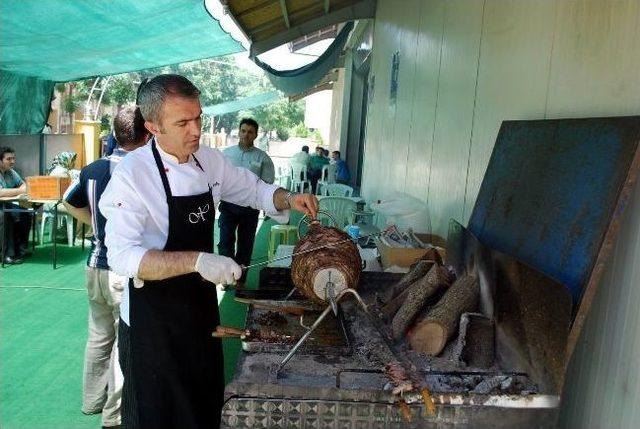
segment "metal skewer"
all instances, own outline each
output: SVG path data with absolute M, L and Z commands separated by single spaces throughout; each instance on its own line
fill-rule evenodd
M 243 271 L 248 269 L 270 264 L 273 262 L 290 258 L 322 249 L 330 247 L 351 241 L 353 241 L 354 239 L 350 238 L 344 240 L 319 246 L 314 248 L 298 252 L 292 254 L 257 263 L 246 266 L 242 266 Z M 370 234 L 361 236 L 355 239 L 356 241 L 362 238 L 367 238 L 379 235 L 383 232 L 381 231 Z

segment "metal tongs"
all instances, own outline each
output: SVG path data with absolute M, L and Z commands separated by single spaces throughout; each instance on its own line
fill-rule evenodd
M 368 306 L 363 301 L 357 292 L 354 289 L 348 288 L 343 290 L 333 299 L 330 298 L 330 303 L 305 333 L 292 348 L 279 365 L 276 370 L 276 376 L 284 367 L 295 354 L 302 345 L 309 337 L 327 316 L 331 312 L 333 311 L 335 315 L 338 315 L 338 303 L 345 295 L 349 294 L 353 295 L 368 315 Z

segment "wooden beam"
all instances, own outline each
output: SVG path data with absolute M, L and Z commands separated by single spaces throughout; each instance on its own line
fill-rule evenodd
M 287 28 L 290 28 L 290 25 L 288 13 L 286 4 L 286 0 L 280 0 L 280 4 L 282 11 L 284 21 Z
M 256 4 L 255 5 L 240 12 L 235 15 L 238 19 L 244 18 L 245 16 L 264 8 L 272 4 L 278 0 L 266 0 L 266 1 Z M 229 6 L 231 7 L 231 2 L 229 2 Z
M 260 33 L 271 30 L 275 27 L 281 27 L 282 23 L 282 19 L 280 17 L 276 17 L 276 18 L 249 29 L 254 37 Z M 316 4 L 308 8 L 304 9 L 291 13 L 288 17 L 295 21 L 297 19 L 302 19 L 305 15 L 317 13 L 321 13 L 321 4 Z M 288 32 L 290 30 L 283 30 Z M 260 39 L 259 35 L 257 38 Z
M 267 37 L 260 36 L 260 33 L 270 30 L 276 26 L 275 20 L 271 22 L 266 23 L 251 30 L 253 42 L 250 51 L 250 56 L 254 57 L 273 48 L 305 35 L 324 28 L 330 25 L 357 19 L 375 18 L 375 0 L 361 0 L 356 3 L 334 10 L 330 13 L 307 21 L 298 23 L 290 28 Z M 295 17 L 306 11 L 301 11 L 296 14 L 291 14 L 292 21 L 297 22 Z M 282 24 L 281 19 L 276 22 Z M 323 12 L 320 8 L 319 12 Z

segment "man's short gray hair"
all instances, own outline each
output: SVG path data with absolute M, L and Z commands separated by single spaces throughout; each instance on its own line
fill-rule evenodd
M 156 76 L 148 81 L 143 81 L 138 89 L 137 99 L 136 103 L 140 109 L 143 117 L 146 121 L 161 123 L 161 112 L 163 104 L 167 97 L 172 96 L 178 96 L 191 99 L 198 98 L 200 94 L 200 90 L 190 81 L 186 78 L 182 76 L 174 74 L 164 74 Z

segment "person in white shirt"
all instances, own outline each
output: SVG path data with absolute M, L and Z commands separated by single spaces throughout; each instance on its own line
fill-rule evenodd
M 307 168 L 309 165 L 309 157 L 310 159 L 309 150 L 309 146 L 306 145 L 302 146 L 301 151 L 293 155 L 290 159 L 290 163 L 293 164 L 297 163 L 298 164 L 302 164 L 306 166 Z
M 226 201 L 263 210 L 276 221 L 287 221 L 290 207 L 316 218 L 318 202 L 314 195 L 291 193 L 274 185 L 268 185 L 248 170 L 234 167 L 219 151 L 199 145 L 202 115 L 198 89 L 186 78 L 176 75 L 161 75 L 141 84 L 137 100 L 146 127 L 154 136 L 149 144 L 129 154 L 116 168 L 99 204 L 100 209 L 107 219 L 105 239 L 111 268 L 116 272 L 131 278 L 122 298 L 119 337 L 120 360 L 124 378 L 122 405 L 122 422 L 124 427 L 147 428 L 201 428 L 219 427 L 224 385 L 221 341 L 211 336 L 219 322 L 215 283 L 233 284 L 241 277 L 242 269 L 232 258 L 213 254 L 213 232 L 216 202 Z

